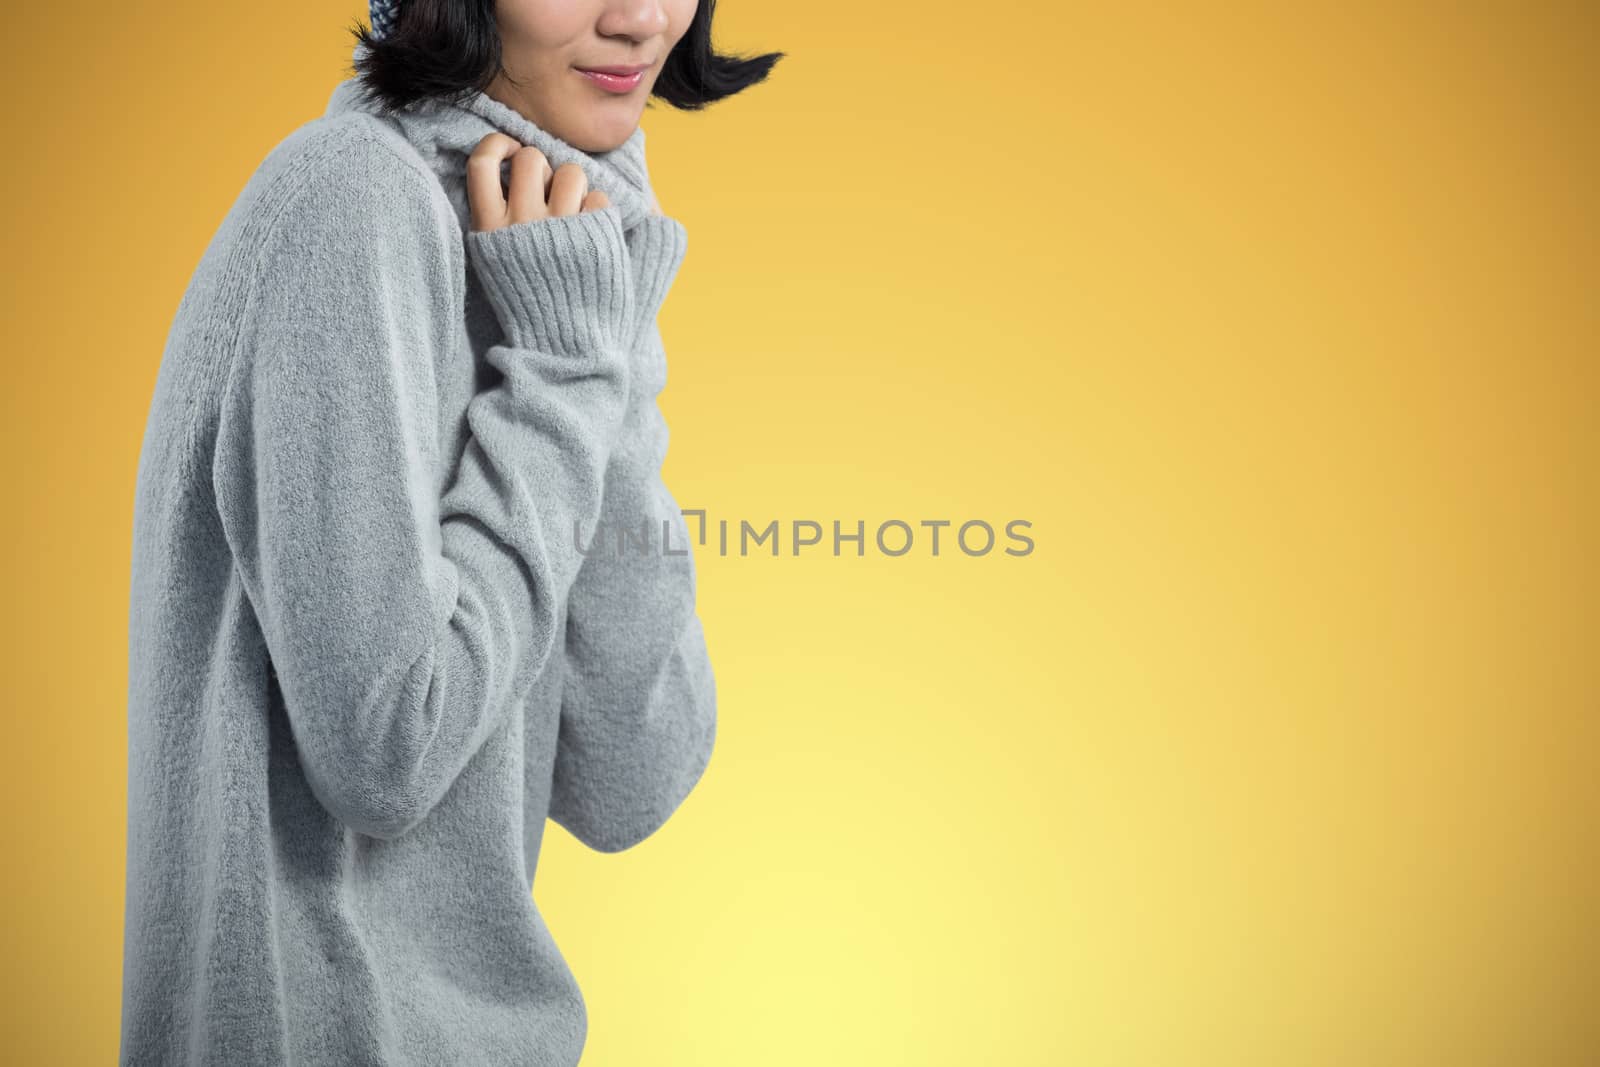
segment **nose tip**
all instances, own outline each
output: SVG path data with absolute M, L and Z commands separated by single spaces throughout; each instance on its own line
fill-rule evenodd
M 660 35 L 667 30 L 669 23 L 668 15 L 659 0 L 631 0 L 631 2 L 612 4 L 601 15 L 599 30 L 606 35 L 626 36 L 638 40 L 643 40 Z

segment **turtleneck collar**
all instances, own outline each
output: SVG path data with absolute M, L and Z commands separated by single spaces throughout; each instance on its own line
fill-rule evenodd
M 483 137 L 497 130 L 507 134 L 522 144 L 537 147 L 554 167 L 573 161 L 582 166 L 590 188 L 602 190 L 621 211 L 625 231 L 653 213 L 643 127 L 638 127 L 619 147 L 603 153 L 587 153 L 542 128 L 518 111 L 480 91 L 456 103 L 425 99 L 387 116 L 445 182 L 465 223 L 468 217 L 464 191 L 465 160 Z M 328 117 L 354 110 L 381 114 L 376 101 L 369 97 L 358 78 L 352 77 L 336 85 L 325 113 Z M 366 46 L 357 43 L 354 54 L 358 59 Z
M 687 234 L 682 222 L 653 210 L 642 127 L 615 149 L 603 153 L 589 154 L 549 133 L 515 110 L 480 92 L 458 103 L 422 100 L 386 116 L 355 77 L 339 83 L 331 95 L 325 118 L 357 110 L 370 113 L 391 124 L 413 146 L 437 177 L 465 232 L 471 221 L 465 181 L 466 159 L 484 136 L 499 129 L 523 144 L 538 147 L 554 167 L 570 161 L 582 166 L 590 187 L 603 190 L 621 214 L 635 298 L 634 338 L 648 338 L 647 328 L 668 293 L 687 249 Z M 664 381 L 661 361 L 647 362 L 642 389 L 659 391 Z M 356 45 L 357 57 L 365 46 Z

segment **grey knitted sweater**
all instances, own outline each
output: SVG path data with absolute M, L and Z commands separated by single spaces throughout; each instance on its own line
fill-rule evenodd
M 466 104 L 423 103 L 389 119 L 376 114 L 352 79 L 337 86 L 325 115 L 298 128 L 269 153 L 210 242 L 180 303 L 160 365 L 137 472 L 131 569 L 126 912 L 121 1064 L 315 1065 L 577 1064 L 588 1031 L 584 1000 L 530 893 L 547 817 L 598 851 L 625 850 L 657 830 L 701 779 L 714 743 L 716 692 L 695 600 L 688 527 L 659 476 L 668 437 L 656 400 L 666 381 L 656 315 L 686 251 L 683 225 L 652 211 L 642 129 L 611 153 L 585 155 L 482 93 Z M 576 160 L 613 203 L 603 210 L 472 233 L 464 185 L 466 154 L 495 128 L 561 162 Z

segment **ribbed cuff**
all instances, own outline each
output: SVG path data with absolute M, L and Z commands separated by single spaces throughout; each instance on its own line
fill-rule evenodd
M 641 333 L 656 316 L 668 292 L 686 253 L 687 238 L 686 229 L 680 221 L 669 216 L 652 214 L 639 221 L 626 235 L 635 277 L 635 302 L 633 320 L 629 328 L 630 348 L 637 347 Z
M 522 222 L 487 231 L 468 230 L 466 238 L 468 254 L 511 345 L 538 351 L 581 357 L 621 347 L 631 338 L 636 317 L 634 296 L 628 279 L 629 259 L 619 206 L 609 205 L 601 209 Z

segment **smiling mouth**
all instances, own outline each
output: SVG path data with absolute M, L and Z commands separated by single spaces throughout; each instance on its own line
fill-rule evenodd
M 630 91 L 639 85 L 649 64 L 628 66 L 608 66 L 589 68 L 576 67 L 574 69 L 600 87 L 614 93 L 624 93 Z
M 604 65 L 586 68 L 578 67 L 579 71 L 602 73 L 620 76 L 627 76 L 647 70 L 652 64 L 645 63 L 630 65 Z

